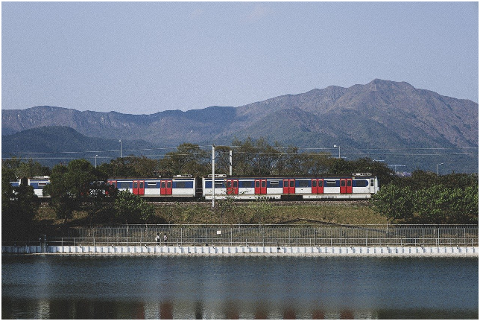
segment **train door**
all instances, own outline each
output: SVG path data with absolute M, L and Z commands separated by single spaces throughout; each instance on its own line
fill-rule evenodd
M 239 192 L 238 187 L 238 180 L 236 179 L 228 179 L 226 182 L 227 191 L 227 195 L 238 195 Z
M 267 180 L 265 179 L 256 179 L 255 182 L 255 194 L 261 194 L 259 195 L 267 194 Z
M 133 194 L 138 195 L 144 195 L 145 193 L 144 181 L 142 180 L 135 180 L 134 179 L 132 188 Z
M 114 180 L 108 180 L 107 183 L 109 185 L 114 186 L 112 187 L 117 187 L 117 182 Z
M 352 189 L 352 179 L 340 179 L 340 193 L 343 194 L 351 194 L 353 190 Z
M 312 194 L 323 194 L 324 192 L 323 183 L 323 179 L 312 179 Z
M 105 193 L 108 196 L 112 190 L 113 191 L 117 186 L 117 182 L 114 180 L 108 180 L 107 183 L 107 187 Z
M 284 179 L 283 182 L 283 194 L 295 194 L 295 179 Z
M 172 195 L 172 180 L 161 180 L 160 183 L 160 195 Z
M 349 194 L 353 193 L 353 180 L 351 179 L 347 179 L 347 193 Z

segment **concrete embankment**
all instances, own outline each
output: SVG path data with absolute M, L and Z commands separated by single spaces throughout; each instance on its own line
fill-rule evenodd
M 186 256 L 245 256 L 249 255 L 278 256 L 328 256 L 403 257 L 478 257 L 478 246 L 437 246 L 432 247 L 384 246 L 369 247 L 355 246 L 336 247 L 328 246 L 301 246 L 295 247 L 287 246 L 273 247 L 267 246 L 115 246 L 2 246 L 2 254 L 53 254 L 76 255 L 150 255 L 165 256 L 169 255 Z

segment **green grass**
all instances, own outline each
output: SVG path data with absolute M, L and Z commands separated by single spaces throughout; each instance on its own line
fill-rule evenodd
M 193 211 L 191 206 L 187 204 L 178 204 L 174 206 L 175 210 L 170 209 L 172 215 L 168 217 L 167 222 L 180 224 L 195 223 L 228 224 L 233 224 L 250 223 L 254 224 L 301 223 L 305 223 L 314 221 L 327 223 L 344 224 L 386 224 L 387 220 L 374 211 L 368 202 L 329 202 L 301 203 L 297 202 L 293 203 L 259 202 L 240 203 L 231 205 L 223 206 L 217 202 L 217 207 L 213 211 L 210 204 L 196 205 Z M 160 206 L 156 211 L 168 211 L 168 206 Z
M 155 218 L 147 223 L 194 224 L 268 224 L 323 223 L 356 225 L 367 224 L 387 224 L 386 218 L 376 213 L 367 201 L 349 202 L 294 202 L 290 203 L 282 202 L 270 202 L 266 201 L 234 203 L 230 201 L 217 201 L 214 210 L 209 202 L 199 203 L 155 203 L 156 211 Z M 55 212 L 51 207 L 42 206 L 36 217 L 36 221 L 42 224 L 61 225 L 63 221 L 55 217 Z M 80 226 L 86 224 L 87 212 L 77 211 L 69 222 L 69 226 Z

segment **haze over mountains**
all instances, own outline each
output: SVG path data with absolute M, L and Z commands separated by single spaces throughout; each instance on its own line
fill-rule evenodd
M 342 155 L 350 159 L 367 156 L 373 159 L 382 159 L 390 164 L 405 165 L 405 170 L 412 171 L 418 168 L 435 171 L 436 164 L 443 163 L 442 172 L 476 172 L 478 167 L 478 104 L 469 100 L 462 100 L 444 96 L 428 90 L 417 89 L 405 82 L 396 82 L 376 79 L 366 85 L 357 85 L 347 88 L 332 86 L 322 89 L 316 89 L 301 94 L 281 96 L 239 107 L 211 107 L 183 112 L 178 110 L 166 111 L 148 115 L 135 115 L 113 112 L 105 113 L 46 106 L 35 107 L 24 110 L 2 110 L 2 157 L 33 151 L 19 135 L 21 131 L 47 126 L 67 126 L 86 136 L 109 139 L 110 150 L 119 150 L 118 143 L 120 139 L 128 144 L 146 149 L 157 147 L 173 147 L 185 142 L 203 145 L 220 144 L 230 145 L 233 139 L 265 138 L 271 143 L 277 142 L 285 146 L 290 145 L 307 148 L 330 148 L 333 155 L 337 153 L 334 144 L 341 146 Z M 75 151 L 94 150 L 101 153 L 100 145 L 85 141 L 85 145 L 76 145 Z M 47 129 L 43 128 L 41 134 L 30 132 L 29 137 L 48 137 Z M 132 106 L 132 110 L 141 111 L 141 106 Z M 144 140 L 135 142 L 131 144 L 129 140 Z M 30 141 L 28 145 L 33 146 L 34 142 Z

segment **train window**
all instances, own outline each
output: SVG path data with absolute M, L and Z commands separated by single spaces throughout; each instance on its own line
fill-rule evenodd
M 231 188 L 232 186 L 232 182 L 231 181 L 227 181 L 227 185 L 226 183 L 227 188 Z
M 39 181 L 38 186 L 43 186 L 43 187 L 47 185 L 47 183 L 45 182 L 40 182 Z
M 128 182 L 118 182 L 117 185 L 118 188 L 121 189 L 129 188 L 130 186 L 129 187 L 130 183 Z
M 352 186 L 352 181 L 351 180 L 347 180 L 347 186 Z
M 368 185 L 368 180 L 354 180 L 354 184 L 355 183 L 354 185 L 357 187 L 367 187 Z
M 270 181 L 270 186 L 273 187 L 278 187 L 279 185 L 279 181 Z
M 318 181 L 314 180 L 312 182 L 312 187 L 317 187 L 317 182 Z
M 262 187 L 266 187 L 266 181 L 264 180 L 262 180 Z
M 144 187 L 144 183 L 142 182 L 140 182 L 139 188 L 143 189 L 142 188 Z
M 233 181 L 233 187 L 236 188 L 238 187 L 238 181 Z
M 175 187 L 178 188 L 187 188 L 186 183 L 187 182 L 176 182 Z
M 256 182 L 255 180 L 255 187 L 258 187 L 256 188 L 260 187 L 258 179 Z
M 157 186 L 157 183 L 155 182 L 147 182 L 147 186 L 145 187 L 149 188 L 153 188 Z
M 318 183 L 318 187 L 323 187 L 323 180 L 319 180 Z
M 254 187 L 253 181 L 240 181 L 239 183 L 240 187 L 246 188 L 250 188 Z
M 161 188 L 165 188 L 165 181 L 162 181 L 161 184 Z
M 136 182 L 134 182 L 133 188 L 137 188 L 138 187 L 138 183 Z
M 288 180 L 285 180 L 284 183 L 284 187 L 288 187 Z
M 290 180 L 290 187 L 295 187 L 295 181 L 294 180 Z
M 221 182 L 215 181 L 215 188 L 223 188 L 224 186 L 223 182 Z
M 326 181 L 325 182 L 325 187 L 336 187 L 337 185 L 337 181 L 335 180 L 328 180 Z
M 299 180 L 298 183 L 298 187 L 309 187 L 309 181 L 307 180 Z

